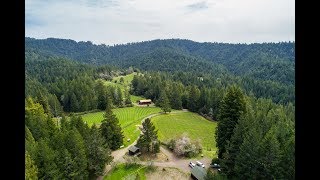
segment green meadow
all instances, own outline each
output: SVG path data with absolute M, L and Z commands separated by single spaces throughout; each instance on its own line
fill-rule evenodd
M 140 133 L 138 126 L 141 125 L 141 120 L 149 115 L 161 112 L 161 109 L 157 107 L 139 107 L 133 106 L 135 107 L 117 108 L 112 110 L 113 112 L 119 120 L 121 126 L 123 131 L 124 136 L 124 145 L 126 146 L 130 144 L 135 140 L 137 139 Z M 82 119 L 90 126 L 92 126 L 95 122 L 95 124 L 99 125 L 103 119 L 104 110 L 99 112 L 90 113 L 82 115 Z M 128 137 L 130 140 L 130 142 L 127 142 Z
M 179 136 L 185 133 L 193 140 L 200 140 L 204 151 L 202 152 L 207 156 L 214 157 L 216 153 L 215 131 L 218 123 L 210 121 L 195 113 L 189 112 L 182 112 L 180 113 L 172 113 L 159 115 L 152 118 L 152 121 L 158 130 L 158 136 L 161 141 L 166 142 L 171 139 L 175 137 Z

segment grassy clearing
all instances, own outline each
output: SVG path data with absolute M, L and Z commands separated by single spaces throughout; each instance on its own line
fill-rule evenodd
M 133 80 L 134 75 L 138 74 L 135 71 L 134 73 L 124 76 L 122 76 L 114 77 L 112 81 L 104 81 L 104 84 L 107 86 L 112 86 L 117 88 L 119 87 L 124 94 L 125 89 L 129 90 L 130 88 L 131 81 Z M 145 99 L 144 97 L 139 96 L 131 95 L 131 101 L 134 103 L 138 101 L 138 100 Z M 120 78 L 123 77 L 124 79 L 124 83 L 120 83 Z
M 120 87 L 120 88 L 124 93 L 124 91 L 127 87 L 128 91 L 130 86 L 132 80 L 133 80 L 134 75 L 138 73 L 131 73 L 133 74 L 129 74 L 125 76 L 121 76 L 115 77 L 111 80 L 113 81 L 104 81 L 104 84 L 107 86 Z M 120 83 L 120 78 L 123 77 L 124 81 L 123 83 Z
M 161 109 L 157 107 L 127 107 L 125 108 L 121 108 L 113 109 L 114 114 L 116 115 L 119 120 L 120 123 L 123 131 L 124 136 L 124 145 L 126 146 L 130 144 L 135 140 L 137 139 L 140 133 L 139 129 L 136 127 L 141 124 L 141 120 L 149 115 L 161 112 Z M 94 113 L 90 113 L 83 115 L 82 116 L 83 120 L 90 126 L 94 124 L 100 124 L 103 119 L 104 110 L 99 112 Z M 128 137 L 130 140 L 130 142 L 127 142 Z
M 158 130 L 158 136 L 161 141 L 165 142 L 186 132 L 190 138 L 194 140 L 200 139 L 204 151 L 203 152 L 204 156 L 213 157 L 216 155 L 216 151 L 215 132 L 217 123 L 209 121 L 199 115 L 195 113 L 189 112 L 184 112 L 180 113 L 165 114 L 157 116 L 152 118 L 152 121 Z
M 120 78 L 123 77 L 124 81 L 124 85 L 129 86 L 127 85 L 131 85 L 130 84 L 133 79 L 134 75 L 138 75 L 137 74 L 136 72 L 129 74 L 125 76 L 122 76 L 114 77 L 112 81 L 112 82 L 116 83 L 114 82 L 120 82 Z
M 136 103 L 138 101 L 142 99 L 146 99 L 143 97 L 139 96 L 131 95 L 131 99 L 132 103 Z
M 177 168 L 169 167 L 164 167 L 166 168 L 160 167 L 156 167 L 156 169 L 152 172 L 146 172 L 146 179 L 151 179 L 149 180 L 158 179 L 167 179 L 184 180 L 191 180 L 190 174 L 188 173 L 186 173 Z
M 125 90 L 125 88 L 130 88 L 126 86 L 123 85 L 123 84 L 112 82 L 114 81 L 110 82 L 112 81 L 104 81 L 104 84 L 107 86 L 112 86 L 116 88 L 118 88 L 119 87 L 123 93 Z
M 135 179 L 146 180 L 145 171 L 146 167 L 138 164 L 132 165 L 126 167 L 125 164 L 118 164 L 106 177 L 105 175 L 104 180 L 112 180 L 131 179 Z

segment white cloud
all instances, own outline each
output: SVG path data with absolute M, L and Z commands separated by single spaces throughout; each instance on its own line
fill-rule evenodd
M 26 0 L 26 36 L 38 38 L 46 38 L 51 37 L 73 39 L 77 41 L 91 41 L 98 44 L 103 43 L 108 45 L 156 39 L 177 38 L 182 38 L 202 42 L 228 42 L 237 43 L 294 41 L 295 31 L 295 11 L 294 13 L 295 4 L 294 0 L 200 0 L 161 0 L 156 1 L 152 0 L 83 0 L 79 1 L 73 0 L 52 0 L 48 1 L 34 0 Z

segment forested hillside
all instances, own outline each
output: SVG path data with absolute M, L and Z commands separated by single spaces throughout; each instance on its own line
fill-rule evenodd
M 119 149 L 125 140 L 122 127 L 112 109 L 133 106 L 130 97 L 134 95 L 150 99 L 167 114 L 174 110 L 187 109 L 204 117 L 208 120 L 217 122 L 217 130 L 209 132 L 212 136 L 212 143 L 217 145 L 217 157 L 211 162 L 221 164 L 222 172 L 218 173 L 219 178 L 238 179 L 294 179 L 295 173 L 295 88 L 294 74 L 295 70 L 294 43 L 235 44 L 215 43 L 199 43 L 187 40 L 157 40 L 113 46 L 97 45 L 87 42 L 49 38 L 44 40 L 26 38 L 25 61 L 26 88 L 25 92 L 26 154 L 26 179 L 87 179 L 105 175 L 104 170 L 106 164 L 110 164 L 112 160 L 111 151 Z M 89 111 L 104 111 L 103 118 L 100 118 L 101 126 L 88 126 L 81 117 L 74 116 L 74 113 L 85 113 Z M 114 77 L 116 77 L 118 85 L 127 86 L 123 89 L 109 84 L 116 84 Z M 132 77 L 125 85 L 123 75 Z M 207 179 L 212 174 L 208 171 Z M 138 113 L 133 111 L 131 117 Z
M 271 98 L 274 102 L 284 104 L 291 102 L 295 105 L 294 74 L 295 69 L 294 48 L 294 43 L 279 43 L 247 44 L 207 43 L 199 43 L 188 40 L 171 39 L 167 40 L 156 40 L 137 43 L 131 43 L 124 45 L 107 46 L 103 45 L 95 45 L 90 42 L 78 42 L 71 40 L 49 38 L 43 40 L 39 40 L 31 38 L 26 38 L 26 61 L 42 60 L 48 60 L 53 57 L 61 57 L 84 63 L 90 65 L 97 65 L 101 66 L 106 64 L 124 68 L 134 67 L 144 71 L 158 71 L 179 74 L 176 77 L 182 76 L 187 78 L 204 77 L 206 83 L 211 83 L 218 82 L 225 86 L 236 83 L 248 92 L 252 93 L 258 97 Z M 41 72 L 36 72 L 41 76 Z
M 123 45 L 108 46 L 104 45 L 96 45 L 89 42 L 78 42 L 71 40 L 50 38 L 41 40 L 30 38 L 26 38 L 26 52 L 31 52 L 36 51 L 43 55 L 51 55 L 60 56 L 91 64 L 105 64 L 116 65 L 122 67 L 134 66 L 140 69 L 145 70 L 182 71 L 187 70 L 202 71 L 206 73 L 210 73 L 225 69 L 216 65 L 218 64 L 222 65 L 232 74 L 244 76 L 248 76 L 263 80 L 270 80 L 287 84 L 294 84 L 295 48 L 295 44 L 291 42 L 254 44 L 237 44 L 215 43 L 200 43 L 188 40 L 173 39 L 148 41 L 137 43 L 131 43 Z M 205 61 L 216 67 L 213 69 L 208 65 Z M 192 67 L 189 63 L 192 62 Z

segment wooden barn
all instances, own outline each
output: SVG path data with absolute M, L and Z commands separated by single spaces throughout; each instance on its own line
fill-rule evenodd
M 148 105 L 152 103 L 151 99 L 146 99 L 144 100 L 139 100 L 138 103 L 140 105 Z

